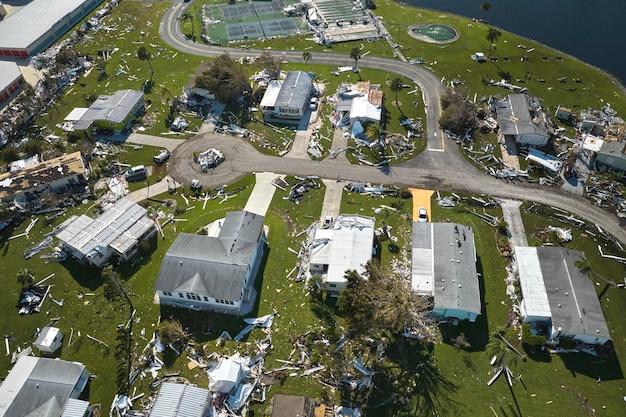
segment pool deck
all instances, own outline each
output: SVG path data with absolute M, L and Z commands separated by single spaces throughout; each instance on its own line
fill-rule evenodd
M 425 35 L 420 34 L 413 31 L 413 29 L 423 29 L 438 23 L 430 23 L 428 24 L 420 24 L 410 25 L 407 29 L 408 34 L 413 38 L 421 41 L 429 43 L 442 44 L 448 43 L 456 41 L 459 37 L 459 32 L 454 28 L 448 25 L 444 25 L 440 24 L 439 25 L 445 26 L 451 29 L 455 32 L 455 36 L 453 38 L 445 40 L 437 40 Z

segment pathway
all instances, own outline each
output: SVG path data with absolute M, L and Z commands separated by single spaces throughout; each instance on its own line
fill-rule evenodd
M 131 133 L 125 141 L 125 143 L 129 143 L 145 145 L 168 149 L 171 153 L 175 149 L 182 143 L 186 140 L 184 139 L 177 139 L 144 134 L 138 133 Z
M 510 244 L 513 246 L 528 246 L 525 230 L 520 211 L 521 201 L 504 199 L 499 199 L 502 208 L 503 216 L 503 220 L 507 222 L 510 236 L 509 235 Z
M 269 207 L 276 189 L 270 182 L 280 175 L 270 172 L 262 172 L 260 173 L 255 173 L 256 182 L 244 209 L 246 211 L 265 216 Z

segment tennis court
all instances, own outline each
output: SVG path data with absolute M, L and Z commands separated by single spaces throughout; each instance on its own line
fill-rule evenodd
M 205 30 L 212 42 L 224 42 L 289 35 L 308 30 L 303 18 L 286 17 L 282 11 L 285 6 L 298 0 L 274 0 L 270 1 L 257 1 L 231 5 L 221 4 L 202 5 L 201 16 Z
M 230 40 L 237 40 L 286 35 L 295 33 L 298 29 L 292 18 L 282 18 L 284 19 L 265 20 L 257 22 L 253 22 L 236 24 L 231 24 L 226 26 L 228 36 Z

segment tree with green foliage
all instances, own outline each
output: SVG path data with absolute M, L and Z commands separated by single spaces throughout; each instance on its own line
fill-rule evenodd
M 398 94 L 402 89 L 404 84 L 403 79 L 400 77 L 396 77 L 391 81 L 390 86 L 391 91 L 395 93 L 395 99 L 396 105 L 399 109 Z
M 378 261 L 372 260 L 365 265 L 365 278 L 360 276 L 356 271 L 347 271 L 346 276 L 346 288 L 341 291 L 339 298 L 339 306 L 346 319 L 351 330 L 358 334 L 366 334 L 370 335 L 387 331 L 397 335 L 407 329 L 423 334 L 429 334 L 426 317 L 429 305 L 411 287 L 410 280 L 381 266 Z
M 213 93 L 219 101 L 228 104 L 234 104 L 246 97 L 250 94 L 252 90 L 248 81 L 248 76 L 244 67 L 236 61 L 230 57 L 229 53 L 224 53 L 213 60 L 207 69 L 196 78 L 196 86 L 207 89 Z
M 142 61 L 147 61 L 149 65 L 150 69 L 150 79 L 152 79 L 154 71 L 154 70 L 151 64 L 152 57 L 153 57 L 151 53 L 143 46 L 142 46 L 140 47 L 139 47 L 136 54 L 138 59 Z
M 382 130 L 379 124 L 377 123 L 371 122 L 370 121 L 365 128 L 365 135 L 372 141 L 376 141 L 380 140 L 382 134 Z
M 302 55 L 302 58 L 305 63 L 306 64 L 308 64 L 310 62 L 312 62 L 312 54 L 308 51 L 304 51 Z M 313 64 L 310 71 L 314 73 L 313 68 Z
M 354 68 L 355 71 L 358 72 L 358 62 L 361 57 L 361 53 L 359 47 L 353 47 L 351 50 L 350 54 L 350 58 L 354 60 L 355 63 Z
M 498 40 L 501 37 L 502 33 L 498 30 L 490 26 L 488 32 L 486 36 L 486 40 L 488 40 L 489 44 L 489 51 L 488 56 L 490 59 L 491 55 L 492 49 L 494 45 Z
M 616 287 L 615 281 L 607 279 L 593 270 L 590 263 L 587 258 L 583 256 L 579 259 L 575 261 L 574 265 L 578 268 L 580 273 L 585 274 L 589 277 L 592 275 L 599 278 L 607 284 L 614 288 Z
M 114 270 L 112 265 L 109 265 L 102 270 L 101 276 L 103 280 L 104 288 L 104 294 L 106 299 L 110 301 L 115 301 L 119 299 L 124 295 L 123 290 L 119 281 L 120 275 Z
M 441 97 L 442 113 L 439 123 L 441 128 L 448 130 L 456 134 L 464 134 L 466 130 L 475 127 L 476 123 L 476 109 L 474 103 L 467 100 L 459 93 L 453 90 L 449 90 Z
M 158 327 L 159 338 L 164 346 L 170 345 L 177 346 L 181 348 L 185 346 L 190 340 L 190 336 L 187 332 L 183 327 L 179 320 L 175 319 L 169 319 L 161 322 Z
M 0 201 L 0 221 L 4 221 L 7 220 L 12 217 L 13 213 L 9 208 L 8 204 L 3 201 Z
M 178 19 L 181 23 L 188 22 L 190 22 L 192 30 L 191 39 L 195 41 L 195 36 L 194 21 L 195 19 L 193 13 L 187 10 L 183 11 L 185 12 L 182 12 Z
M 34 278 L 31 272 L 31 271 L 26 268 L 23 268 L 18 271 L 17 276 L 17 282 L 24 288 L 28 287 L 34 284 Z
M 483 19 L 486 20 L 487 13 L 492 9 L 492 5 L 490 2 L 486 1 L 481 3 L 480 8 L 483 12 Z
M 280 79 L 283 63 L 283 59 L 274 57 L 270 52 L 264 51 L 261 55 L 257 57 L 255 61 L 255 65 L 265 71 L 269 76 L 271 80 L 275 80 Z

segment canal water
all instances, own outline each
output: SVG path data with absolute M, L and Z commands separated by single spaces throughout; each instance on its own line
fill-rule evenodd
M 492 9 L 485 14 L 489 24 L 519 35 L 532 39 L 570 55 L 610 73 L 626 84 L 626 0 L 491 0 Z M 484 14 L 480 7 L 484 0 L 403 0 L 402 3 L 418 7 L 444 11 L 469 17 L 483 18 Z

